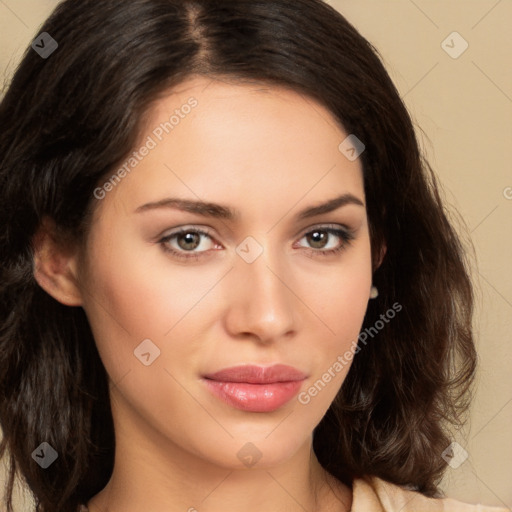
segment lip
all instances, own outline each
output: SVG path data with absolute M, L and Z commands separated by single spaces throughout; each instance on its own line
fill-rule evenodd
M 291 366 L 280 364 L 276 364 L 271 366 L 265 367 L 254 365 L 243 365 L 227 368 L 204 376 L 205 378 L 216 381 L 242 383 L 261 384 L 267 384 L 283 382 L 300 381 L 304 380 L 308 375 Z
M 227 368 L 211 374 L 204 375 L 203 379 L 209 391 L 226 403 L 238 409 L 253 412 L 271 412 L 281 407 L 292 399 L 299 391 L 303 381 L 307 378 L 306 374 L 291 366 L 281 364 L 277 364 L 272 366 L 266 367 L 251 365 L 244 365 Z

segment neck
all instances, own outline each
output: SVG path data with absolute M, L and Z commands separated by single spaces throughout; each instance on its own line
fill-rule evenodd
M 221 467 L 199 455 L 183 449 L 178 445 L 142 423 L 122 422 L 123 428 L 116 429 L 116 452 L 113 473 L 105 488 L 88 502 L 89 512 L 139 512 L 144 509 L 153 512 L 201 512 L 211 510 L 257 512 L 264 510 L 276 512 L 301 512 L 305 511 L 344 512 L 350 510 L 352 491 L 324 470 L 313 452 L 311 435 L 293 455 L 283 462 L 267 467 L 259 468 L 259 464 L 249 468 Z

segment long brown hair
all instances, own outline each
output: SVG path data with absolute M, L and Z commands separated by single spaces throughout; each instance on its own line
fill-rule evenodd
M 322 466 L 348 486 L 354 477 L 374 475 L 397 484 L 409 485 L 428 496 L 438 496 L 438 484 L 447 465 L 441 454 L 450 443 L 448 427 L 462 423 L 477 362 L 471 328 L 473 294 L 462 245 L 446 214 L 435 177 L 420 152 L 411 119 L 375 48 L 338 12 L 319 0 L 69 0 L 62 2 L 42 27 L 59 45 L 46 59 L 29 47 L 0 105 L 0 420 L 3 433 L 0 455 L 9 453 L 10 468 L 6 507 L 12 512 L 12 489 L 16 469 L 28 483 L 39 511 L 70 512 L 100 491 L 112 473 L 115 449 L 108 380 L 83 309 L 64 306 L 45 293 L 34 280 L 31 240 L 45 215 L 52 218 L 61 231 L 84 243 L 88 233 L 88 218 L 96 203 L 93 190 L 135 146 L 146 111 L 157 98 L 192 74 L 285 86 L 323 104 L 350 134 L 355 134 L 366 146 L 361 156 L 374 268 L 373 281 L 381 293 L 369 303 L 362 328 L 369 331 L 395 303 L 403 309 L 357 352 L 340 392 L 314 432 L 314 449 Z M 36 464 L 30 454 L 45 440 L 59 453 L 58 459 L 44 471 Z M 383 242 L 388 249 L 380 267 L 376 265 Z

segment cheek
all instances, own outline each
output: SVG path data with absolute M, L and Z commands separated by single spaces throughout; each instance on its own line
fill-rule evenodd
M 155 295 L 148 269 L 133 246 L 128 247 L 118 225 L 111 228 L 98 222 L 97 228 L 89 241 L 87 260 L 83 272 L 86 291 L 84 306 L 101 358 L 114 383 L 136 363 L 133 351 L 144 339 L 151 339 L 165 328 L 156 322 L 155 307 L 163 299 Z
M 146 246 L 130 243 L 129 237 L 116 230 L 99 231 L 91 246 L 88 272 L 86 310 L 99 351 L 105 366 L 112 379 L 116 381 L 129 371 L 140 369 L 141 364 L 134 356 L 134 351 L 145 339 L 150 339 L 161 352 L 156 364 L 172 367 L 171 360 L 178 358 L 193 359 L 199 350 L 208 352 L 209 347 L 201 346 L 201 332 L 215 324 L 215 318 L 229 307 L 229 294 L 221 293 L 225 286 L 229 286 L 229 278 L 219 285 L 219 280 L 225 272 L 225 268 L 212 269 L 211 265 L 190 269 L 185 266 L 170 264 L 160 250 L 148 251 Z M 371 283 L 370 245 L 367 237 L 361 236 L 357 246 L 348 250 L 336 264 L 328 264 L 316 259 L 289 265 L 295 269 L 288 275 L 301 300 L 296 303 L 297 309 L 304 313 L 297 349 L 302 349 L 314 361 L 315 373 L 321 373 L 349 349 L 352 341 L 357 339 L 367 305 Z M 311 337 L 322 341 L 314 346 L 310 345 Z M 219 295 L 228 299 L 219 301 Z M 175 343 L 186 339 L 187 343 Z M 172 348 L 172 358 L 168 353 Z
M 342 260 L 336 272 L 330 271 L 310 282 L 308 287 L 303 289 L 309 305 L 320 321 L 316 330 L 318 343 L 303 347 L 304 351 L 309 351 L 314 371 L 302 394 L 298 397 L 300 403 L 318 411 L 321 416 L 327 409 L 339 390 L 351 366 L 357 346 L 358 339 L 368 304 L 372 279 L 370 247 L 369 240 L 365 239 L 350 256 Z
M 131 381 L 141 372 L 148 369 L 135 357 L 139 347 L 149 347 L 159 357 L 150 365 L 154 368 L 161 366 L 167 367 L 180 351 L 189 358 L 192 343 L 173 343 L 173 340 L 190 338 L 199 324 L 198 318 L 202 318 L 209 313 L 203 309 L 209 304 L 205 297 L 219 279 L 218 272 L 197 269 L 192 272 L 184 267 L 169 264 L 164 253 L 157 249 L 148 251 L 146 245 L 130 243 L 129 237 L 116 230 L 97 231 L 95 239 L 91 241 L 86 272 L 86 289 L 84 307 L 103 363 L 112 380 L 116 382 L 129 372 Z
M 368 238 L 362 238 L 357 245 L 343 256 L 335 267 L 323 268 L 321 273 L 317 271 L 314 276 L 310 271 L 304 281 L 303 294 L 312 310 L 323 322 L 325 327 L 324 332 L 331 334 L 326 336 L 327 344 L 334 347 L 342 347 L 350 340 L 357 338 L 367 308 L 372 281 L 370 243 Z

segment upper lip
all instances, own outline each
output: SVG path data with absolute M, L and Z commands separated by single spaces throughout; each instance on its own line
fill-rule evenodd
M 287 365 L 279 364 L 265 367 L 254 365 L 243 365 L 226 368 L 216 372 L 203 376 L 207 379 L 223 382 L 237 382 L 242 383 L 265 384 L 281 382 L 299 381 L 304 379 L 308 376 L 296 368 Z

